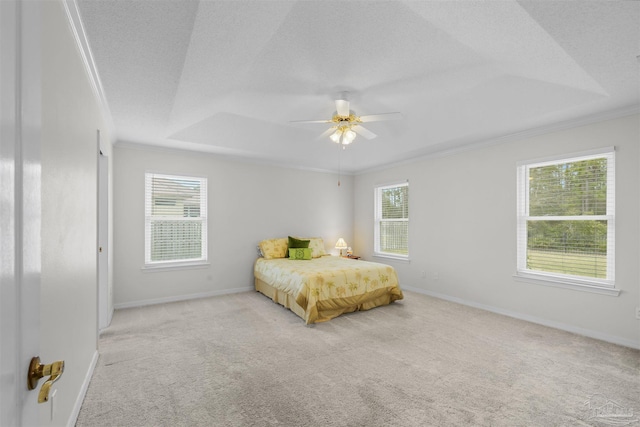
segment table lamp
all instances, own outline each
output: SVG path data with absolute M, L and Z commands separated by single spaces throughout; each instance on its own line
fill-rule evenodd
M 336 249 L 340 249 L 340 256 L 342 256 L 342 250 L 347 248 L 348 246 L 346 242 L 345 242 L 343 238 L 339 238 L 335 246 Z

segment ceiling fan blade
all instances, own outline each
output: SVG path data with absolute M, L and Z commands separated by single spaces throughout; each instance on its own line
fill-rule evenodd
M 299 120 L 297 121 L 291 121 L 288 123 L 334 123 L 330 120 Z
M 369 115 L 364 116 L 360 116 L 360 122 L 371 122 L 389 120 L 393 120 L 402 119 L 402 114 L 398 112 L 394 112 L 392 113 L 388 113 Z
M 319 140 L 322 139 L 323 139 L 335 132 L 336 128 L 335 126 L 329 128 L 315 139 Z
M 377 135 L 362 126 L 358 125 L 354 125 L 351 129 L 366 139 L 370 140 L 371 139 L 375 138 Z
M 345 99 L 338 99 L 335 101 L 336 107 L 336 111 L 339 116 L 349 116 L 350 112 L 349 107 L 349 101 Z

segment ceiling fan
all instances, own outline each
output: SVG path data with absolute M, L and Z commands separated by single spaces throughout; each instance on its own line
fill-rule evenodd
M 322 123 L 331 124 L 331 127 L 318 137 L 321 138 L 328 136 L 334 142 L 345 146 L 351 144 L 354 140 L 357 134 L 369 140 L 378 136 L 361 125 L 363 123 L 388 120 L 402 119 L 402 114 L 398 112 L 386 113 L 361 116 L 357 116 L 354 112 L 350 110 L 350 104 L 348 100 L 348 92 L 342 92 L 339 98 L 335 100 L 336 111 L 330 120 L 309 120 L 293 121 L 290 123 Z

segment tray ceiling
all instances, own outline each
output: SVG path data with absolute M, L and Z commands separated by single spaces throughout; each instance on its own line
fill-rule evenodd
M 340 161 L 343 171 L 355 173 L 424 155 L 577 121 L 639 110 L 640 2 L 584 1 L 449 1 L 176 1 L 78 0 L 80 15 L 119 141 L 223 154 L 303 168 L 336 170 Z M 358 137 L 344 152 L 327 138 L 316 139 L 328 126 L 291 124 L 292 120 L 330 118 L 335 108 L 333 100 L 342 91 L 349 90 L 352 109 L 360 115 L 399 111 L 405 116 L 401 121 L 371 123 L 366 126 L 379 136 L 370 141 Z

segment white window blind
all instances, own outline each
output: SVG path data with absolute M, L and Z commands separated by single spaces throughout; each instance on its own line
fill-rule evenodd
M 207 179 L 205 178 L 145 173 L 145 266 L 205 261 L 207 257 Z
M 404 258 L 408 258 L 409 208 L 409 182 L 404 182 L 399 184 L 378 186 L 375 189 L 375 211 L 374 252 L 378 255 Z
M 569 158 L 522 164 L 518 166 L 518 252 L 517 269 L 519 274 L 535 274 L 554 277 L 577 284 L 613 288 L 615 276 L 615 164 L 614 150 L 610 148 L 601 152 L 576 156 Z

